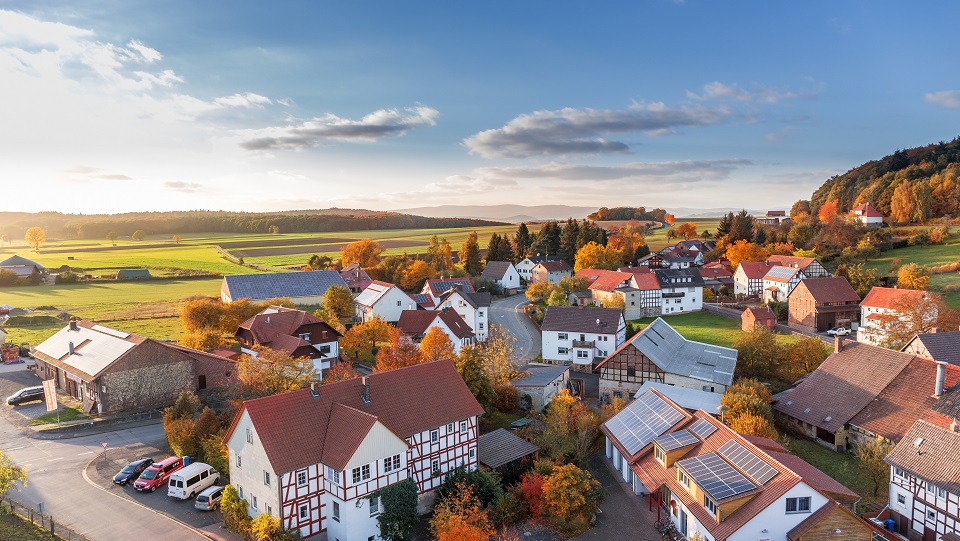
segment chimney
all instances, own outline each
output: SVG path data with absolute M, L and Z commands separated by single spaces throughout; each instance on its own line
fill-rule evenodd
M 266 323 L 269 325 L 271 323 L 269 314 L 266 319 Z
M 836 353 L 842 351 L 844 338 L 842 336 L 836 335 L 834 341 L 834 352 Z
M 362 376 L 361 381 L 362 385 L 361 396 L 362 401 L 366 404 L 370 404 L 369 379 L 367 376 Z
M 69 342 L 68 346 L 69 352 L 72 356 L 73 353 L 74 355 L 75 347 L 73 342 Z
M 960 432 L 960 423 L 959 425 L 956 419 L 954 419 L 950 426 L 950 430 L 953 432 Z
M 934 334 L 938 332 L 939 331 L 938 327 L 931 327 L 927 332 L 931 334 Z
M 934 397 L 941 397 L 944 391 L 945 377 L 945 368 L 948 362 L 944 361 L 937 361 L 937 365 L 936 380 Z
M 76 319 L 71 319 L 69 325 L 69 329 L 72 331 L 77 331 L 78 327 Z
M 315 399 L 319 398 L 319 396 L 318 383 L 314 381 L 310 383 L 310 391 L 311 397 Z

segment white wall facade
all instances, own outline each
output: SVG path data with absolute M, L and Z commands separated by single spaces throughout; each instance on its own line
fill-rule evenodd
M 245 410 L 227 443 L 230 469 L 231 484 L 236 487 L 248 504 L 247 509 L 249 515 L 254 518 L 265 512 L 279 519 L 281 510 L 279 496 L 279 480 L 261 444 L 255 428 Z M 270 474 L 270 485 L 266 485 L 264 471 Z M 236 456 L 240 456 L 239 462 Z M 256 505 L 253 504 L 256 497 Z
M 669 286 L 661 286 L 661 313 L 664 315 L 674 314 L 702 310 L 703 296 L 702 297 L 703 287 L 687 286 L 681 284 L 671 285 Z
M 512 263 L 508 267 L 503 276 L 503 277 L 496 281 L 504 290 L 520 288 L 520 274 Z
M 526 281 L 530 282 L 532 275 L 532 269 L 537 265 L 528 258 L 525 258 L 514 266 L 517 271 L 519 276 Z
M 472 328 L 477 340 L 481 342 L 485 342 L 488 336 L 489 331 L 488 312 L 488 307 L 476 307 L 458 291 L 451 295 L 441 304 L 436 306 L 435 310 L 440 310 L 443 308 L 451 308 L 464 320 L 466 324 Z
M 399 320 L 400 314 L 403 310 L 413 309 L 417 309 L 416 303 L 408 295 L 398 288 L 394 286 L 381 296 L 377 300 L 372 306 L 356 305 L 356 313 L 358 318 L 363 322 L 368 321 L 378 315 L 387 322 L 395 323 Z
M 786 493 L 755 516 L 734 533 L 727 537 L 727 541 L 756 541 L 760 539 L 770 539 L 770 541 L 787 541 L 787 533 L 822 507 L 828 503 L 828 499 L 805 483 L 801 481 Z M 807 497 L 811 498 L 810 512 L 786 513 L 786 498 Z M 767 533 L 762 532 L 767 529 Z
M 542 352 L 544 360 L 556 364 L 590 365 L 596 359 L 604 359 L 626 341 L 626 329 L 624 321 L 621 317 L 617 332 L 613 333 L 586 333 L 562 331 L 542 331 Z M 593 342 L 592 346 L 581 344 L 574 344 L 574 342 Z

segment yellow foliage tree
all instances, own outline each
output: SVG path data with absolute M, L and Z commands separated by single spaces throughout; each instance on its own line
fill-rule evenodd
M 433 326 L 428 329 L 420 343 L 419 348 L 422 362 L 431 362 L 446 359 L 453 359 L 456 355 L 453 344 L 446 332 L 437 326 Z
M 596 512 L 602 499 L 602 488 L 599 482 L 594 479 L 590 473 L 570 464 L 555 467 L 543 484 L 543 509 L 549 521 L 561 530 L 568 534 L 578 533 L 588 528 L 590 515 Z
M 376 266 L 380 260 L 380 255 L 384 252 L 385 248 L 375 241 L 368 238 L 364 238 L 345 246 L 341 251 L 341 259 L 344 266 L 355 263 L 365 268 Z
M 778 438 L 778 434 L 771 420 L 765 417 L 752 414 L 753 413 L 745 413 L 732 419 L 729 424 L 730 428 L 739 434 L 757 436 L 775 440 Z
M 518 372 L 517 367 L 520 363 L 519 352 L 516 345 L 517 339 L 499 324 L 490 324 L 488 339 L 482 344 L 482 354 L 484 370 L 493 386 L 508 385 L 511 380 L 517 376 Z
M 430 521 L 430 529 L 437 541 L 487 541 L 495 534 L 495 530 L 490 523 L 487 511 L 481 508 L 479 500 L 470 486 L 465 482 L 461 481 L 456 483 L 456 488 L 451 495 L 438 504 Z
M 557 287 L 545 281 L 541 281 L 533 284 L 528 287 L 525 294 L 528 299 L 533 302 L 544 302 L 548 300 L 550 296 Z
M 352 353 L 355 357 L 359 357 L 367 352 L 371 352 L 378 343 L 388 342 L 391 338 L 394 327 L 378 316 L 356 325 L 355 325 L 348 330 L 340 340 L 339 343 L 342 350 Z
M 677 234 L 683 236 L 685 240 L 697 236 L 697 228 L 695 223 L 691 222 L 687 222 L 682 224 L 676 228 Z
M 435 270 L 423 260 L 418 259 L 412 261 L 404 267 L 400 284 L 401 289 L 409 291 L 415 291 L 420 289 L 426 280 L 433 278 L 436 274 Z
M 311 359 L 305 356 L 293 357 L 283 352 L 278 352 L 262 346 L 252 346 L 256 356 L 246 354 L 241 355 L 237 367 L 237 375 L 243 387 L 255 396 L 266 396 L 306 388 L 311 382 L 316 380 L 316 373 Z
M 36 252 L 46 241 L 46 235 L 44 230 L 40 227 L 30 227 L 25 234 L 25 240 Z
M 928 269 L 915 263 L 909 263 L 899 268 L 897 276 L 897 286 L 903 289 L 926 290 L 929 286 L 930 278 Z
M 591 241 L 578 250 L 575 257 L 575 263 L 574 267 L 575 271 L 586 268 L 613 270 L 619 268 L 622 262 L 622 253 L 612 246 L 604 246 Z
M 766 251 L 760 246 L 744 240 L 739 240 L 727 247 L 724 257 L 730 261 L 731 268 L 736 268 L 741 262 L 748 261 L 764 261 L 767 257 Z
M 323 297 L 323 308 L 328 312 L 334 315 L 341 320 L 348 318 L 354 314 L 355 308 L 353 301 L 353 295 L 347 287 L 339 285 L 335 285 L 328 288 Z

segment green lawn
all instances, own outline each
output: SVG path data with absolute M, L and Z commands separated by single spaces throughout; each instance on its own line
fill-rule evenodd
M 62 541 L 62 537 L 50 535 L 50 532 L 42 529 L 17 515 L 0 510 L 0 540 L 33 541 Z
M 57 412 L 52 412 L 42 415 L 31 420 L 31 424 L 35 426 L 41 425 L 52 424 L 59 422 L 67 422 L 81 419 L 86 417 L 78 408 L 72 407 L 67 407 Z
M 931 267 L 960 262 L 960 227 L 953 226 L 951 230 L 952 237 L 942 245 L 922 246 L 912 246 L 888 251 L 881 254 L 881 256 L 866 263 L 865 267 L 877 269 L 882 275 L 896 275 L 890 273 L 890 262 L 894 259 L 900 259 L 901 264 L 914 263 L 924 266 Z M 960 285 L 960 274 L 954 272 L 945 274 L 931 275 L 930 291 L 944 293 L 944 289 L 948 285 Z M 960 309 L 960 292 L 945 293 L 943 298 L 952 309 Z
M 726 347 L 733 348 L 740 336 L 744 334 L 740 327 L 740 321 L 713 314 L 706 311 L 701 311 L 682 314 L 662 316 L 664 320 L 682 335 L 685 339 Z M 642 330 L 656 318 L 645 318 L 630 322 L 639 326 L 637 330 Z M 777 335 L 779 341 L 784 342 L 796 341 L 795 337 L 787 335 Z
M 883 506 L 887 499 L 887 485 L 882 483 L 877 497 L 873 496 L 874 486 L 872 481 L 862 472 L 859 464 L 852 454 L 835 452 L 809 440 L 803 439 L 794 439 L 787 436 L 789 443 L 789 448 L 791 452 L 817 468 L 858 494 L 863 498 L 862 504 L 869 504 Z

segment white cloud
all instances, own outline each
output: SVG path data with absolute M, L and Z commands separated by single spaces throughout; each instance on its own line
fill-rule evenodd
M 741 101 L 751 101 L 753 98 L 752 94 L 741 88 L 736 85 L 728 85 L 718 82 L 712 82 L 705 85 L 701 94 L 697 94 L 688 90 L 686 94 L 688 98 L 699 100 L 731 99 Z
M 241 107 L 245 108 L 260 107 L 274 103 L 270 99 L 264 96 L 248 92 L 239 94 L 217 98 L 214 101 L 215 104 L 227 107 Z
M 612 166 L 600 166 L 560 163 L 552 163 L 540 166 L 528 167 L 493 167 L 483 168 L 476 171 L 478 177 L 491 181 L 503 179 L 556 180 L 579 182 L 591 181 L 590 190 L 594 187 L 593 181 L 626 181 L 642 183 L 647 186 L 654 184 L 672 184 L 722 180 L 728 178 L 733 171 L 742 167 L 752 165 L 751 160 L 739 159 L 726 160 L 700 160 L 665 162 L 635 162 Z
M 84 183 L 101 180 L 112 181 L 123 181 L 134 180 L 130 176 L 90 166 L 79 165 L 71 167 L 64 168 L 59 171 L 62 179 L 72 182 L 79 182 Z
M 156 50 L 146 46 L 136 40 L 131 40 L 127 45 L 128 48 L 134 50 L 140 54 L 144 62 L 151 63 L 161 60 L 163 56 Z
M 945 108 L 953 109 L 960 108 L 960 90 L 950 90 L 946 91 L 942 91 L 925 94 L 924 98 L 927 103 L 938 105 Z
M 186 193 L 193 193 L 199 191 L 202 187 L 199 183 L 180 181 L 168 181 L 163 184 L 168 190 Z
M 698 101 L 726 101 L 755 102 L 769 104 L 775 104 L 785 100 L 796 99 L 809 99 L 823 91 L 823 84 L 813 83 L 810 88 L 795 90 L 788 88 L 781 88 L 758 86 L 751 90 L 745 89 L 735 84 L 727 84 L 715 81 L 704 85 L 700 93 L 686 91 L 686 97 Z
M 624 110 L 611 110 L 566 108 L 553 111 L 546 110 L 518 116 L 500 128 L 483 131 L 464 140 L 464 144 L 471 152 L 488 159 L 501 158 L 525 158 L 535 156 L 625 153 L 629 151 L 629 145 L 621 141 L 607 139 L 606 135 L 636 132 L 643 132 L 653 136 L 674 133 L 676 129 L 686 127 L 703 127 L 723 122 L 732 115 L 731 111 L 723 107 L 712 109 L 700 107 L 674 109 L 656 101 L 656 103 L 636 103 Z

